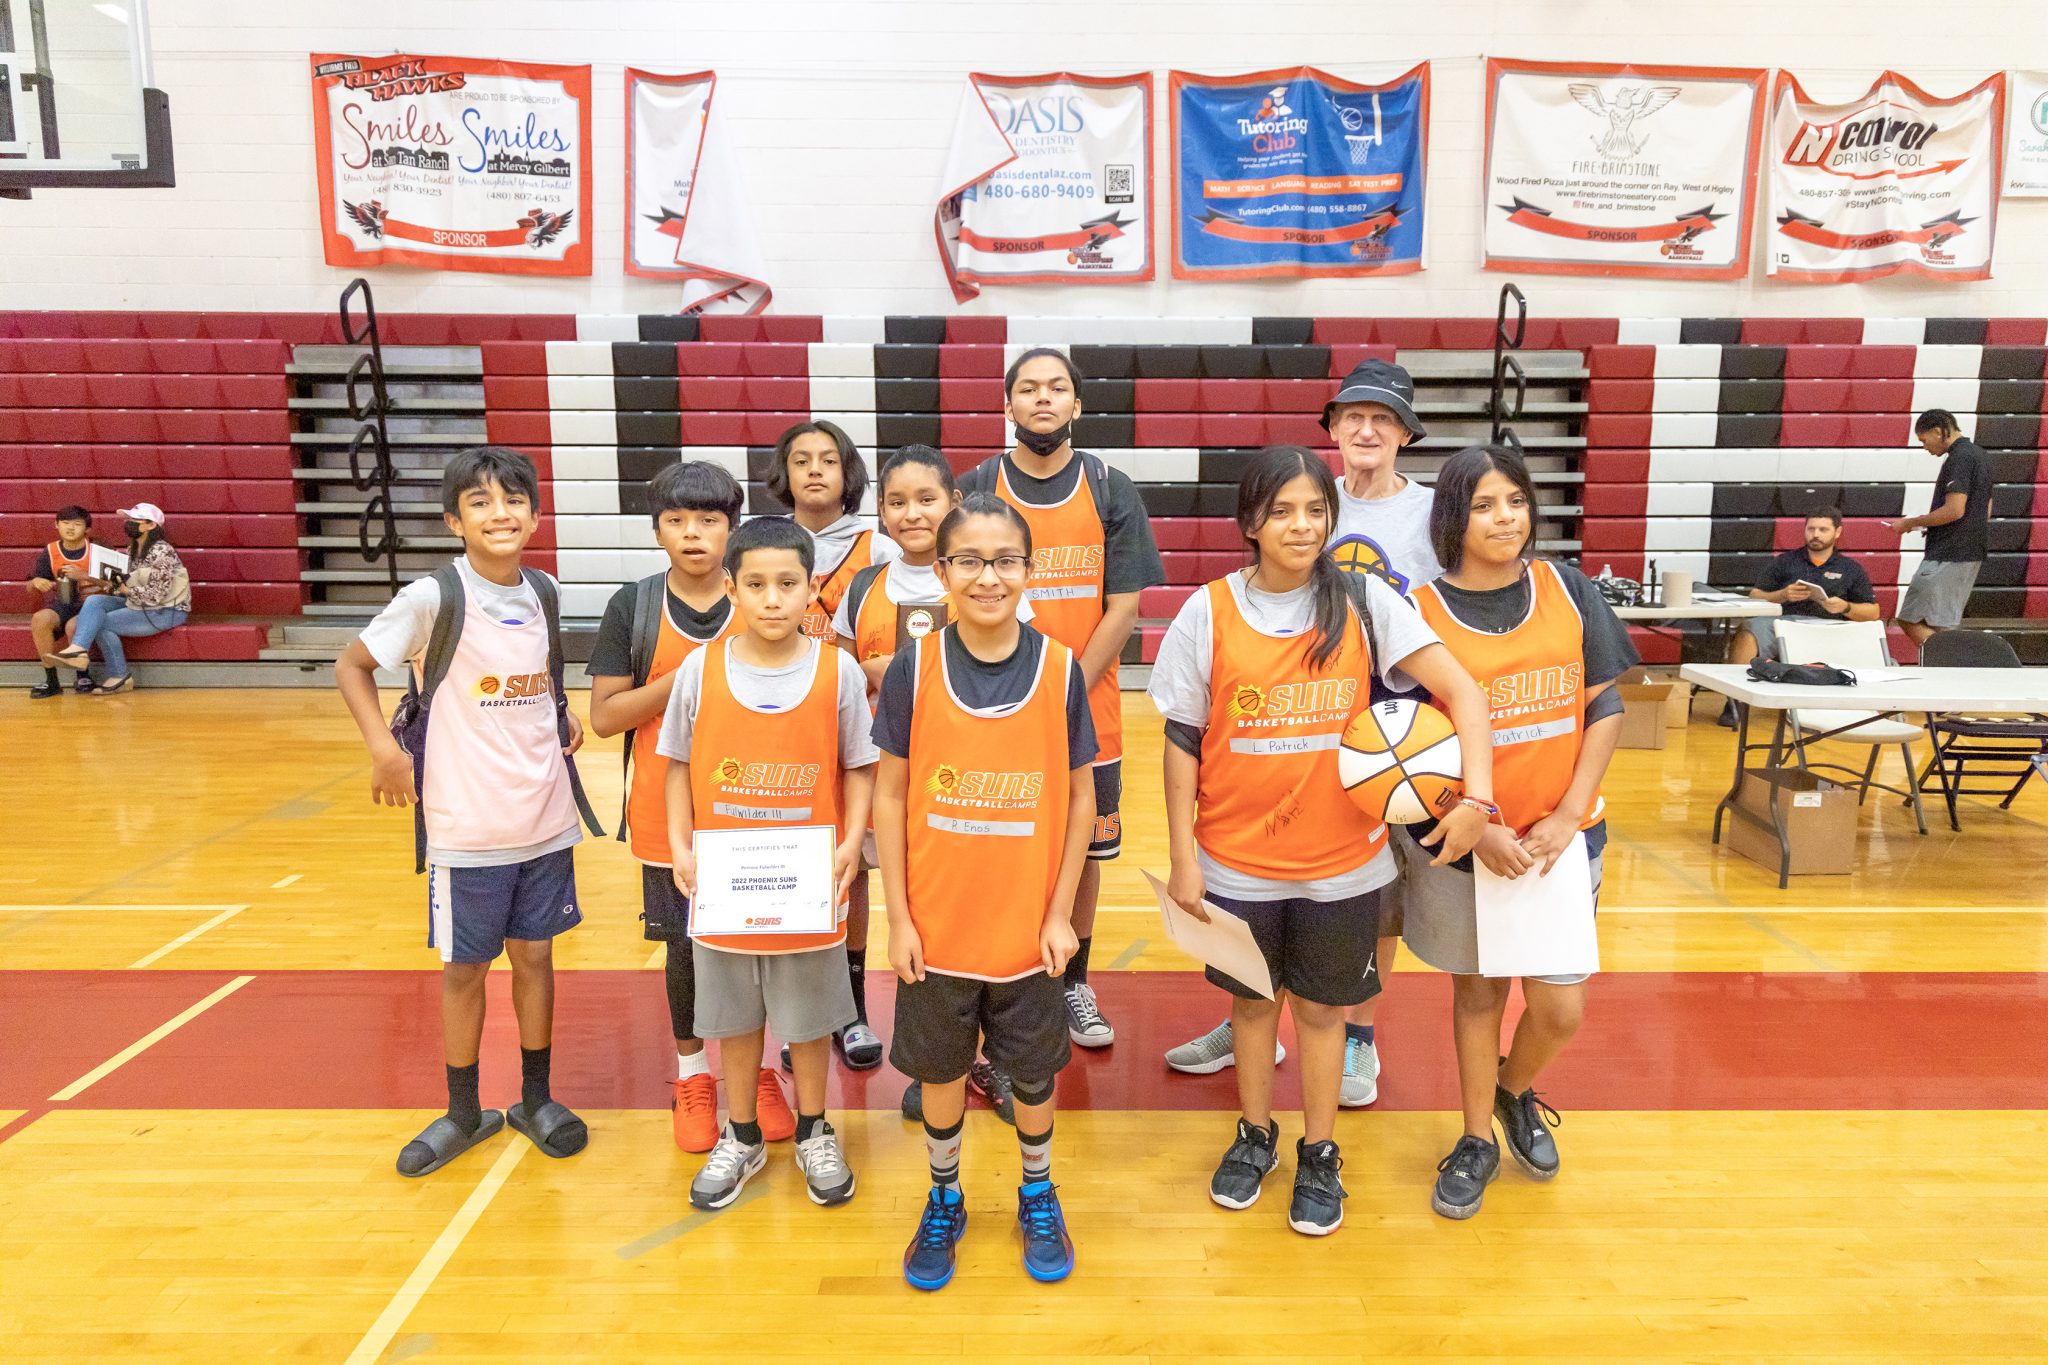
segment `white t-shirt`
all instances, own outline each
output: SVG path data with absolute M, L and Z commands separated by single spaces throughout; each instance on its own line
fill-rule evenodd
M 1339 482 L 1337 517 L 1329 548 L 1346 568 L 1365 567 L 1384 577 L 1401 596 L 1443 574 L 1430 542 L 1429 525 L 1434 490 L 1406 478 L 1400 490 L 1386 498 L 1370 500 L 1351 496 Z
M 1206 731 L 1211 710 L 1212 620 L 1206 587 L 1186 600 L 1167 630 L 1153 666 L 1147 694 L 1164 718 Z M 1256 877 L 1231 869 L 1198 850 L 1204 881 L 1210 891 L 1232 899 L 1264 901 L 1301 898 L 1324 903 L 1357 897 L 1390 883 L 1396 874 L 1392 856 L 1385 845 L 1359 867 L 1332 877 L 1294 882 Z M 1417 611 L 1375 575 L 1367 580 L 1366 594 L 1371 624 L 1370 646 L 1375 669 L 1389 686 L 1404 691 L 1413 683 L 1397 669 L 1398 662 L 1439 639 Z M 1311 630 L 1315 613 L 1312 586 L 1274 595 L 1248 585 L 1241 571 L 1228 576 L 1231 593 L 1251 624 L 1275 635 Z

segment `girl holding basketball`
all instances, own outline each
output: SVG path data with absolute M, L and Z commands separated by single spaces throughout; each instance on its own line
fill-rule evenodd
M 1446 463 L 1435 484 L 1430 533 L 1446 574 L 1412 594 L 1419 612 L 1461 666 L 1487 687 L 1501 823 L 1490 828 L 1480 852 L 1489 870 L 1501 876 L 1546 875 L 1582 833 L 1591 864 L 1591 900 L 1597 902 L 1606 835 L 1600 785 L 1618 739 L 1623 706 L 1610 685 L 1638 660 L 1624 628 L 1591 582 L 1575 568 L 1529 557 L 1537 501 L 1525 464 L 1516 452 L 1492 446 L 1466 448 Z M 1525 1009 L 1505 1059 L 1498 1049 L 1512 979 L 1480 976 L 1473 870 L 1440 857 L 1432 864 L 1410 863 L 1404 938 L 1418 958 L 1454 975 L 1454 1030 L 1465 1130 L 1440 1166 L 1431 1206 L 1442 1216 L 1461 1220 L 1475 1215 L 1501 1161 L 1493 1127 L 1497 1118 L 1516 1162 L 1534 1179 L 1549 1180 L 1560 1166 L 1550 1132 L 1559 1118 L 1533 1091 L 1536 1078 L 1573 1037 L 1583 1014 L 1587 976 L 1522 977 Z M 1440 705 L 1454 700 L 1423 680 Z M 1512 840 L 1500 860 L 1502 828 Z
M 1469 800 L 1447 814 L 1436 837 L 1441 861 L 1464 856 L 1484 836 L 1490 811 L 1491 765 L 1484 695 L 1415 613 L 1380 579 L 1345 575 L 1324 550 L 1338 500 L 1332 474 L 1318 458 L 1300 447 L 1276 446 L 1259 452 L 1241 479 L 1236 520 L 1253 558 L 1249 567 L 1209 584 L 1184 603 L 1162 642 L 1148 691 L 1166 720 L 1165 789 L 1171 852 L 1170 896 L 1190 913 L 1205 920 L 1204 899 L 1246 920 L 1265 959 L 1276 999 L 1210 969 L 1210 980 L 1231 994 L 1242 1117 L 1209 1187 L 1217 1204 L 1249 1208 L 1278 1162 L 1278 1125 L 1272 1115 L 1273 1059 L 1282 992 L 1294 1019 L 1302 1067 L 1304 1119 L 1289 1224 L 1300 1233 L 1326 1236 L 1342 1223 L 1341 1162 L 1334 1135 L 1344 1052 L 1344 1011 L 1380 990 L 1375 954 L 1379 890 L 1395 875 L 1382 822 L 1347 799 L 1337 773 L 1337 747 L 1348 723 L 1370 702 L 1374 676 L 1391 681 L 1399 671 L 1445 699 L 1459 735 Z

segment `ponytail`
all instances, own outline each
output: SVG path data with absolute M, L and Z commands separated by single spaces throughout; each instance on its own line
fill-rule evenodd
M 1344 580 L 1346 575 L 1326 551 L 1318 556 L 1311 573 L 1316 640 L 1307 657 L 1312 669 L 1319 671 L 1326 667 L 1341 647 L 1347 615 L 1353 607 Z

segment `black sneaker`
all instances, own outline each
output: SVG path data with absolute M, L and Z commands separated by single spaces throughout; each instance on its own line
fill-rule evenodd
M 1470 1218 L 1479 1211 L 1485 1188 L 1499 1173 L 1499 1149 L 1496 1143 L 1469 1135 L 1461 1136 L 1453 1150 L 1438 1166 L 1439 1176 L 1432 1193 L 1431 1206 L 1440 1216 L 1460 1220 Z
M 1561 1126 L 1561 1115 L 1538 1097 L 1532 1088 L 1514 1096 L 1497 1085 L 1493 1111 L 1501 1125 L 1507 1147 L 1522 1170 L 1533 1179 L 1547 1182 L 1559 1172 L 1560 1160 L 1555 1143 L 1547 1129 Z
M 1343 1163 L 1336 1144 L 1332 1140 L 1312 1144 L 1297 1140 L 1297 1173 L 1288 1218 L 1290 1228 L 1305 1235 L 1324 1236 L 1336 1231 L 1343 1221 L 1342 1201 L 1347 1196 L 1338 1174 Z
M 1212 1178 L 1210 1192 L 1212 1200 L 1223 1207 L 1242 1210 L 1258 1201 L 1263 1181 L 1278 1165 L 1277 1144 L 1278 1126 L 1276 1121 L 1263 1130 L 1241 1117 L 1237 1121 L 1236 1137 L 1224 1155 Z
M 61 696 L 63 689 L 60 685 L 46 681 L 37 684 L 29 689 L 28 694 L 31 699 L 49 699 Z
M 922 1103 L 922 1082 L 912 1079 L 905 1088 L 900 1101 L 900 1112 L 903 1119 L 910 1122 L 922 1122 L 924 1113 Z
M 1735 704 L 1732 700 L 1726 703 L 1716 721 L 1717 726 L 1728 729 L 1736 729 L 1738 725 L 1738 719 Z
M 978 1058 L 971 1066 L 966 1079 L 967 1088 L 982 1097 L 1001 1120 L 1012 1127 L 1016 1124 L 1014 1093 L 1011 1078 L 984 1059 Z

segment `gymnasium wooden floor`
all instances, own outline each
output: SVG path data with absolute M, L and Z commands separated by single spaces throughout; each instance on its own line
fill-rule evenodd
M 1071 1281 L 1041 1288 L 1022 1274 L 1010 1225 L 1017 1159 L 1012 1135 L 985 1111 L 971 1115 L 965 1165 L 971 1222 L 956 1283 L 935 1296 L 907 1289 L 898 1262 L 926 1187 L 920 1137 L 896 1116 L 899 1076 L 837 1077 L 833 1102 L 862 1190 L 839 1211 L 811 1206 L 785 1153 L 722 1215 L 693 1214 L 666 1107 L 672 1063 L 660 977 L 638 932 L 638 870 L 616 843 L 586 843 L 578 859 L 587 923 L 562 942 L 556 1090 L 592 1122 L 587 1152 L 553 1163 L 510 1134 L 422 1182 L 395 1176 L 394 1153 L 441 1105 L 435 978 L 406 816 L 369 805 L 361 745 L 331 692 L 168 692 L 31 704 L 16 689 L 0 699 L 16 831 L 0 877 L 0 1357 L 9 1361 L 202 1360 L 1080 1359 L 2043 1359 L 2048 1339 L 2048 790 L 2037 784 L 2010 814 L 1972 800 L 1961 832 L 1921 836 L 1891 802 L 1864 810 L 1856 875 L 1795 879 L 1792 888 L 1707 839 L 1708 814 L 1725 785 L 1731 739 L 1701 716 L 1662 752 L 1624 752 L 1615 763 L 1601 976 L 1586 1030 L 1544 1088 L 1563 1113 L 1564 1175 L 1548 1187 L 1505 1173 L 1476 1220 L 1454 1225 L 1428 1211 L 1428 1187 L 1456 1129 L 1446 981 L 1403 961 L 1381 1015 L 1387 1075 L 1377 1108 L 1341 1117 L 1348 1219 L 1334 1239 L 1306 1240 L 1283 1225 L 1290 1157 L 1255 1210 L 1229 1214 L 1206 1199 L 1205 1182 L 1231 1130 L 1232 1080 L 1170 1076 L 1159 1052 L 1212 1023 L 1219 1002 L 1161 936 L 1137 869 L 1164 867 L 1156 717 L 1132 696 L 1123 860 L 1110 872 L 1093 961 L 1120 1041 L 1063 1077 L 1054 1170 L 1080 1253 Z M 486 1040 L 484 1102 L 517 1096 L 515 1038 L 502 992 Z M 615 743 L 594 744 L 584 768 L 601 811 L 617 808 Z M 871 996 L 885 1031 L 890 993 L 877 935 Z

